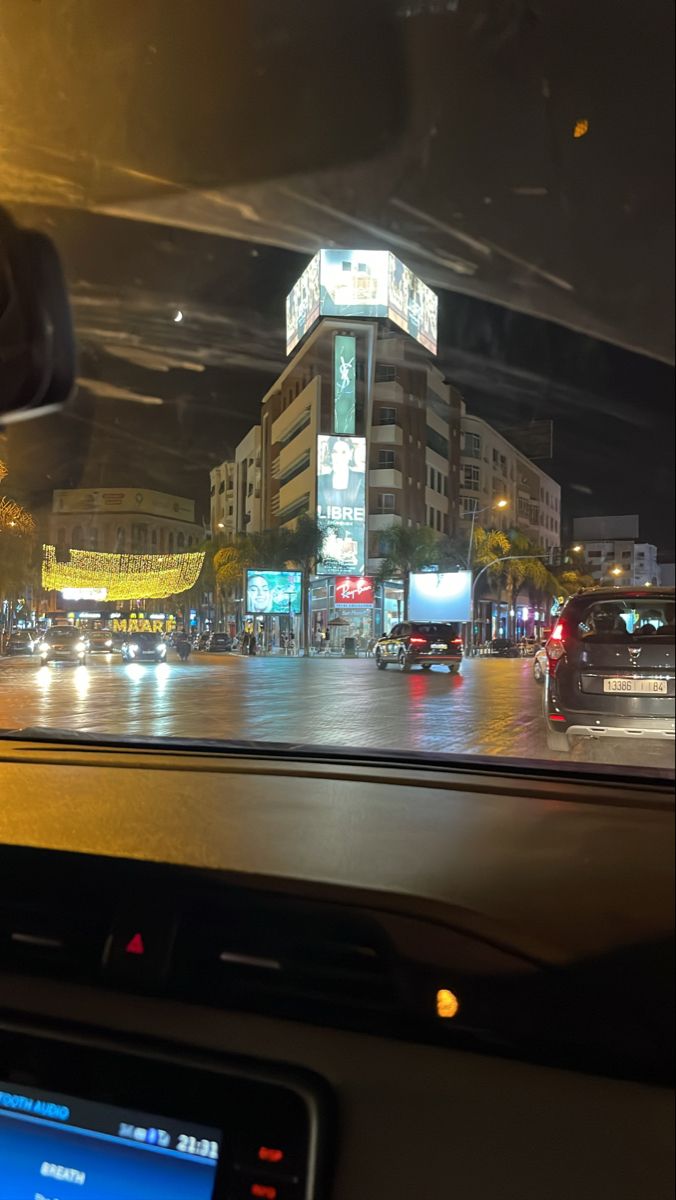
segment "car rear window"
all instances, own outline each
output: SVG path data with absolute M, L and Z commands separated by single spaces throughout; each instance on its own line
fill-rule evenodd
M 636 637 L 663 636 L 674 636 L 674 598 L 645 597 L 590 600 L 583 604 L 577 603 L 571 614 L 572 622 L 583 637 L 606 636 L 616 635 L 622 638 L 631 635 Z
M 80 631 L 70 627 L 52 627 L 48 632 L 46 636 L 48 640 L 52 641 L 57 640 L 64 640 L 78 636 L 80 636 Z

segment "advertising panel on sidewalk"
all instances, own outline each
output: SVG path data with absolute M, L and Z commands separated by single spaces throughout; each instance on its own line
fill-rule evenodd
M 472 574 L 468 571 L 441 573 L 431 572 L 413 573 L 410 577 L 408 616 L 413 621 L 444 621 L 466 622 L 471 619 L 471 602 Z
M 317 478 L 317 519 L 325 534 L 322 550 L 322 571 L 330 573 L 348 573 L 359 575 L 364 571 L 365 548 L 366 486 L 366 440 L 360 437 L 319 435 L 317 450 L 318 473 Z
M 246 614 L 271 614 L 282 613 L 298 615 L 302 612 L 302 576 L 300 571 L 260 571 L 248 568 L 246 575 Z

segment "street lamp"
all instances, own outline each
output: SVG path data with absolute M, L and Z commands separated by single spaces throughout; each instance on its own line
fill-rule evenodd
M 476 501 L 471 514 L 472 519 L 469 542 L 468 551 L 467 567 L 470 572 L 472 571 L 472 563 L 475 522 L 476 516 L 491 510 L 498 509 L 505 510 L 509 505 L 509 501 L 504 498 L 500 498 L 491 504 L 481 509 L 476 508 Z M 474 636 L 474 593 L 472 589 L 472 601 L 470 617 L 471 621 L 470 642 L 470 646 L 473 646 Z M 462 513 L 466 517 L 468 513 Z
M 471 525 L 468 552 L 468 569 L 471 570 L 473 545 L 476 516 L 495 509 L 503 510 L 509 507 L 509 502 L 506 498 L 501 498 L 491 504 L 480 509 L 476 507 L 476 501 L 471 513 L 472 521 Z M 465 518 L 468 514 L 468 512 L 462 514 Z
M 584 548 L 581 544 L 575 544 L 571 549 L 573 553 L 582 553 Z
M 616 566 L 612 568 L 611 574 L 616 577 L 618 577 L 623 574 L 622 567 Z

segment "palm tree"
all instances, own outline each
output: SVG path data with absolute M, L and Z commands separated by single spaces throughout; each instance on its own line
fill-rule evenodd
M 385 556 L 378 573 L 378 579 L 384 580 L 393 576 L 401 578 L 403 582 L 403 619 L 407 619 L 411 573 L 438 564 L 440 546 L 438 537 L 432 529 L 426 526 L 410 527 L 395 524 L 384 536 L 385 548 Z
M 486 572 L 491 585 L 495 591 L 497 600 L 497 608 L 499 613 L 505 581 L 505 564 L 499 560 L 510 554 L 510 542 L 508 537 L 502 530 L 493 530 L 479 527 L 475 530 L 473 547 L 472 564 L 475 579 L 482 569 L 489 568 Z M 472 624 L 474 621 L 474 613 L 472 613 Z
M 509 618 L 510 623 L 509 628 L 510 636 L 516 636 L 516 607 L 519 593 L 524 585 L 528 585 L 529 591 L 543 594 L 551 589 L 553 581 L 550 573 L 542 559 L 539 545 L 520 530 L 514 529 L 509 532 L 510 554 L 515 556 L 513 560 L 504 563 L 504 578 L 510 601 L 510 611 L 515 614 Z

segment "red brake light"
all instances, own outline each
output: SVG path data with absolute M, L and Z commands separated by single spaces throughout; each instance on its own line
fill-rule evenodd
M 565 655 L 564 639 L 566 634 L 566 630 L 563 622 L 557 622 L 551 633 L 545 647 L 548 663 L 550 675 L 554 674 L 559 661 Z
M 452 644 L 457 645 L 463 645 L 463 638 L 459 637 L 455 638 L 454 637 Z
M 417 636 L 411 636 L 409 639 L 411 645 L 427 645 L 427 639 L 423 637 Z

